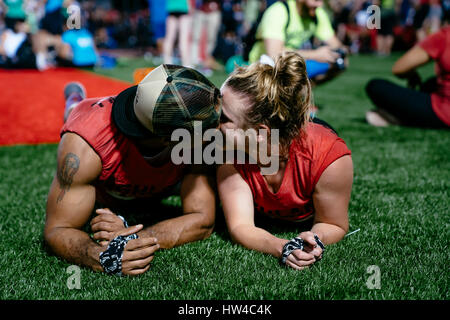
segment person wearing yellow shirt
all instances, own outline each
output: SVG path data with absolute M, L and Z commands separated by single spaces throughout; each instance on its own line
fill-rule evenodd
M 285 0 L 289 10 L 287 10 L 286 6 L 282 1 L 278 1 L 266 9 L 256 32 L 256 41 L 249 54 L 249 62 L 252 63 L 260 60 L 261 56 L 267 55 L 273 59 L 281 53 L 285 51 L 297 51 L 307 62 L 307 70 L 309 78 L 314 78 L 318 76 L 326 76 L 331 74 L 338 59 L 343 56 L 335 50 L 340 49 L 346 52 L 342 44 L 336 36 L 327 13 L 322 6 L 324 1 L 320 0 Z M 313 35 L 325 45 L 314 48 L 305 48 L 305 46 Z M 341 65 L 341 70 L 345 67 Z

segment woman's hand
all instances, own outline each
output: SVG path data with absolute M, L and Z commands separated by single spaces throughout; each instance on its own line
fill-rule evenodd
M 317 243 L 314 237 L 314 233 L 310 231 L 306 231 L 308 232 L 303 232 L 298 235 L 299 238 L 303 239 L 303 243 L 304 247 L 303 250 L 298 249 L 291 252 L 291 254 L 287 257 L 286 261 L 286 265 L 294 269 L 299 270 L 305 269 L 321 259 L 323 251 Z
M 114 233 L 124 228 L 124 223 L 122 219 L 121 219 L 108 208 L 101 209 L 97 209 L 96 212 L 98 214 L 91 222 L 91 228 L 93 233 L 94 231 L 93 239 L 98 241 L 100 245 L 104 246 L 110 242 L 114 237 Z
M 304 232 L 300 233 L 298 237 L 302 238 L 304 241 L 304 251 L 313 255 L 316 261 L 318 261 L 322 259 L 322 255 L 323 251 L 322 249 L 317 243 L 314 237 L 314 233 L 310 231 L 306 231 L 308 232 Z
M 420 87 L 422 84 L 421 78 L 417 71 L 415 69 L 408 74 L 407 81 L 407 87 L 411 89 L 413 89 L 420 88 Z
M 295 250 L 287 257 L 286 261 L 286 265 L 294 269 L 298 270 L 302 270 L 310 266 L 316 262 L 314 255 L 298 249 L 299 250 Z

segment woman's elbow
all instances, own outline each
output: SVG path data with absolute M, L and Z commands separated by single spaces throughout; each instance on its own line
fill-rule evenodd
M 241 243 L 239 236 L 236 232 L 230 232 L 230 237 L 233 243 L 239 244 L 242 245 L 242 241 Z
M 240 232 L 239 227 L 238 225 L 238 227 L 230 228 L 228 228 L 228 232 L 230 235 L 231 241 L 232 241 L 237 244 L 243 245 L 242 238 L 242 232 Z
M 241 225 L 238 226 L 233 228 L 229 228 L 229 234 L 232 241 L 237 244 L 241 245 L 245 247 L 249 247 L 246 244 L 247 240 L 246 235 L 247 234 L 249 233 L 244 230 L 243 231 L 243 226 Z

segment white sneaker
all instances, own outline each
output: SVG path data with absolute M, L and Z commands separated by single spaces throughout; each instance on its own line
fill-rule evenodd
M 372 110 L 366 112 L 366 121 L 371 125 L 378 127 L 387 127 L 391 125 L 399 125 L 400 121 L 393 116 L 387 113 L 380 110 Z
M 39 71 L 43 71 L 49 68 L 49 66 L 47 62 L 46 55 L 43 53 L 37 53 L 36 56 L 36 66 Z
M 70 95 L 75 92 L 80 94 L 81 98 L 84 99 L 86 98 L 86 89 L 80 82 L 74 81 L 66 84 L 64 88 L 64 96 L 66 101 Z

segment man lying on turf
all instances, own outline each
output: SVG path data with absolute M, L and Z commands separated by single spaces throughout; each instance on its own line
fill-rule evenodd
M 85 94 L 83 88 L 75 83 L 66 86 L 66 121 L 61 131 L 61 139 L 58 150 L 57 171 L 48 194 L 46 222 L 44 232 L 45 241 L 54 253 L 70 262 L 113 274 L 137 275 L 147 271 L 155 253 L 159 248 L 170 248 L 190 242 L 207 238 L 211 234 L 215 218 L 214 174 L 209 177 L 203 167 L 199 170 L 183 165 L 175 165 L 171 160 L 171 133 L 178 128 L 184 128 L 192 132 L 194 121 L 201 121 L 203 128 L 218 128 L 221 109 L 219 90 L 208 80 L 195 70 L 172 65 L 162 65 L 153 71 L 136 86 L 127 89 L 116 96 L 83 100 Z M 150 215 L 158 214 L 154 208 L 154 198 L 168 194 L 176 184 L 181 184 L 181 196 L 183 215 L 158 222 L 145 228 L 141 225 L 127 226 L 126 220 L 111 212 L 133 212 L 137 210 L 145 211 Z M 83 230 L 88 222 L 95 207 L 108 208 L 96 211 L 98 215 L 91 222 L 93 237 Z
M 278 57 L 274 67 L 266 64 L 255 63 L 245 68 L 239 68 L 231 74 L 222 87 L 223 103 L 221 122 L 221 129 L 227 136 L 227 129 L 245 129 L 266 130 L 268 138 L 278 128 L 279 136 L 279 152 L 262 134 L 258 133 L 257 139 L 259 146 L 266 139 L 268 151 L 280 158 L 277 173 L 268 176 L 261 172 L 263 165 L 258 157 L 256 164 L 225 164 L 219 167 L 217 173 L 218 189 L 223 208 L 228 229 L 233 240 L 247 248 L 270 254 L 280 259 L 282 263 L 295 269 L 302 269 L 311 265 L 321 259 L 325 244 L 330 244 L 340 241 L 348 230 L 348 207 L 353 179 L 353 168 L 351 154 L 344 141 L 329 127 L 309 120 L 312 97 L 311 87 L 306 73 L 305 62 L 298 53 L 288 52 Z M 255 225 L 255 212 L 272 218 L 292 221 L 293 225 L 298 222 L 313 218 L 313 225 L 311 231 L 302 232 L 292 240 L 282 239 Z

